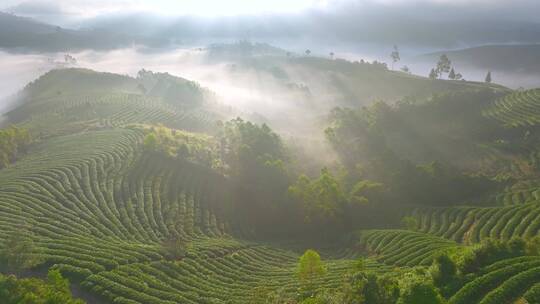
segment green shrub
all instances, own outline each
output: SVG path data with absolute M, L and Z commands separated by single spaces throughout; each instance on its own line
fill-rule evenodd
M 476 272 L 482 267 L 503 259 L 525 255 L 526 251 L 526 242 L 520 238 L 513 238 L 506 242 L 504 241 L 488 239 L 482 242 L 480 246 L 475 247 L 464 254 L 458 262 L 460 271 L 464 274 Z

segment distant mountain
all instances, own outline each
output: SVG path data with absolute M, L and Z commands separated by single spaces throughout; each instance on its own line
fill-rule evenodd
M 3 35 L 8 32 L 12 32 L 14 34 L 51 34 L 56 32 L 57 28 L 54 26 L 39 22 L 30 18 L 22 17 L 10 14 L 0 12 L 0 30 Z M 1 42 L 4 43 L 3 39 Z
M 0 48 L 9 49 L 44 51 L 60 51 L 82 49 L 109 49 L 132 45 L 133 44 L 144 44 L 150 46 L 162 45 L 162 40 L 125 34 L 113 33 L 102 30 L 75 30 L 67 29 L 39 22 L 29 18 L 14 15 L 0 12 Z
M 422 56 L 418 59 L 425 60 L 434 61 L 443 53 L 448 55 L 453 62 L 462 66 L 470 66 L 486 70 L 508 72 L 530 74 L 540 74 L 540 44 L 528 44 L 526 45 L 490 45 L 465 49 L 453 51 L 431 53 Z
M 158 37 L 172 41 L 193 42 L 224 41 L 243 39 L 260 40 L 276 42 L 281 41 L 280 45 L 287 47 L 303 42 L 313 48 L 317 46 L 329 46 L 335 50 L 340 46 L 376 45 L 380 47 L 389 48 L 396 43 L 401 47 L 436 49 L 489 44 L 499 44 L 518 43 L 527 44 L 540 42 L 540 24 L 524 20 L 504 20 L 493 16 L 480 19 L 454 15 L 450 18 L 436 19 L 420 17 L 417 9 L 406 14 L 398 6 L 381 9 L 373 7 L 364 9 L 360 6 L 354 6 L 347 9 L 343 8 L 334 13 L 315 11 L 306 11 L 302 13 L 288 15 L 283 14 L 224 16 L 210 18 L 189 16 L 173 15 L 166 17 L 146 12 L 101 15 L 81 21 L 79 26 L 126 34 L 136 33 L 150 37 Z

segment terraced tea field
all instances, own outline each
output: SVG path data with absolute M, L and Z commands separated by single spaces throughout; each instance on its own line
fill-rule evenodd
M 427 266 L 431 265 L 435 256 L 439 253 L 457 249 L 458 245 L 454 242 L 448 240 L 422 233 L 403 230 L 367 230 L 362 232 L 362 241 L 365 245 L 369 253 L 375 255 L 378 261 L 385 264 L 405 267 L 422 266 Z
M 509 127 L 520 127 L 537 125 L 540 121 L 540 89 L 529 90 L 517 92 L 507 95 L 498 101 L 490 108 L 484 111 L 484 115 L 491 117 L 499 121 Z
M 520 237 L 529 238 L 538 235 L 540 228 L 540 206 L 536 202 L 522 205 L 503 207 L 488 207 L 484 208 L 464 207 L 421 209 L 417 210 L 415 217 L 417 220 L 417 231 L 426 233 L 467 244 L 477 243 L 488 238 L 508 240 L 514 237 Z
M 226 182 L 222 177 L 196 165 L 185 163 L 171 163 L 165 159 L 141 153 L 141 130 L 118 129 L 58 137 L 36 148 L 35 152 L 0 174 L 0 224 L 2 228 L 1 239 L 18 229 L 28 229 L 38 249 L 36 253 L 44 262 L 73 277 L 79 278 L 88 289 L 116 303 L 221 303 L 233 299 L 237 303 L 249 303 L 250 290 L 258 285 L 285 287 L 292 293 L 297 287 L 295 271 L 298 253 L 234 239 L 236 227 L 230 225 L 224 211 L 228 196 Z M 160 242 L 171 237 L 178 237 L 193 244 L 193 251 L 181 261 L 168 260 L 161 249 Z M 321 286 L 336 287 L 355 260 L 340 259 L 328 262 L 329 273 L 322 279 Z M 377 268 L 378 264 L 372 262 L 372 267 Z
M 262 286 L 294 294 L 299 286 L 296 274 L 299 253 L 245 240 L 249 230 L 235 224 L 233 187 L 228 179 L 207 167 L 186 161 L 167 158 L 143 148 L 145 130 L 132 124 L 161 125 L 184 130 L 202 129 L 215 123 L 215 117 L 206 110 L 171 104 L 159 97 L 127 92 L 94 92 L 85 94 L 40 95 L 10 113 L 16 123 L 45 139 L 33 145 L 30 152 L 10 167 L 0 171 L 0 245 L 12 235 L 21 232 L 29 235 L 36 247 L 34 254 L 44 265 L 58 269 L 91 293 L 113 303 L 250 303 L 253 289 Z M 318 280 L 320 288 L 338 288 L 356 260 L 354 253 L 350 258 L 326 256 L 327 274 Z M 178 239 L 191 245 L 187 255 L 180 259 L 170 258 L 164 249 L 163 242 L 170 239 Z M 365 263 L 369 269 L 384 271 L 388 268 L 369 260 Z
M 539 303 L 540 269 L 540 256 L 523 256 L 521 257 L 504 259 L 484 267 L 479 271 L 466 277 L 466 282 L 448 299 L 448 303 L 455 304 L 482 303 L 480 304 L 519 303 L 515 300 L 525 300 L 529 303 Z M 424 266 L 430 266 L 434 258 L 439 254 L 450 252 L 458 252 L 465 248 L 454 242 L 425 233 L 402 230 L 374 230 L 370 231 L 363 231 L 362 237 L 369 254 L 382 263 L 403 267 Z
M 477 303 L 486 304 L 490 303 L 494 304 L 499 303 L 513 303 L 518 299 L 524 299 L 529 303 L 538 303 L 539 299 L 538 297 L 540 277 L 540 259 L 537 257 L 520 257 L 518 258 L 504 260 L 495 263 L 484 268 L 454 295 L 449 299 L 449 303 L 454 304 Z
M 21 153 L 14 159 L 6 159 L 7 167 L 0 170 L 0 249 L 4 249 L 13 236 L 24 235 L 35 245 L 30 254 L 40 262 L 39 267 L 56 269 L 104 303 L 148 304 L 201 303 L 259 303 L 256 292 L 261 288 L 297 298 L 305 286 L 298 277 L 300 255 L 316 241 L 326 269 L 312 283 L 316 291 L 342 293 L 360 269 L 390 279 L 406 273 L 428 273 L 441 254 L 458 254 L 474 248 L 486 239 L 509 240 L 517 236 L 528 240 L 540 234 L 540 211 L 538 183 L 525 172 L 536 165 L 538 152 L 530 145 L 518 151 L 530 155 L 530 166 L 510 164 L 511 177 L 528 176 L 505 186 L 504 190 L 489 194 L 493 199 L 493 207 L 422 207 L 406 205 L 411 231 L 395 228 L 352 231 L 340 237 L 321 235 L 319 240 L 268 240 L 247 224 L 257 221 L 251 206 L 264 207 L 269 213 L 280 207 L 260 188 L 248 189 L 249 180 L 237 178 L 253 167 L 270 174 L 248 178 L 266 180 L 290 178 L 281 158 L 273 159 L 268 150 L 279 155 L 285 147 L 261 144 L 265 153 L 251 154 L 261 138 L 256 137 L 252 146 L 243 142 L 237 155 L 231 154 L 227 139 L 251 141 L 252 132 L 269 141 L 279 139 L 266 124 L 261 127 L 238 120 L 222 123 L 231 115 L 214 101 L 210 93 L 196 84 L 170 75 L 142 71 L 137 78 L 75 69 L 50 72 L 27 86 L 25 101 L 7 115 L 7 120 L 37 139 Z M 521 256 L 517 258 L 506 258 L 463 275 L 463 281 L 445 296 L 449 303 L 512 303 L 517 300 L 540 303 L 540 257 Z M 538 91 L 513 92 L 482 113 L 510 127 L 531 126 L 538 122 L 534 116 Z M 333 216 L 332 204 L 350 194 L 332 196 L 341 182 L 327 171 L 328 175 L 301 185 L 317 190 L 315 197 L 330 198 L 321 202 L 329 218 Z M 358 193 L 380 188 L 376 183 L 359 183 Z M 494 160 L 502 154 L 496 147 L 485 144 Z M 170 242 L 183 245 L 181 254 L 171 253 Z M 296 215 L 298 205 L 286 210 Z M 319 182 L 334 187 L 329 192 Z M 242 127 L 230 129 L 235 123 Z M 359 200 L 370 201 L 362 195 Z

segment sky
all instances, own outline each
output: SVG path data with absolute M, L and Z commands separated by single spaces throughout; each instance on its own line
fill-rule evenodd
M 486 44 L 539 43 L 540 36 L 540 0 L 113 0 L 0 0 L 0 11 L 33 18 L 50 24 L 76 30 L 93 30 L 131 37 L 135 36 L 147 38 L 161 45 L 167 41 L 175 43 L 192 44 L 201 43 L 194 40 L 209 39 L 213 41 L 246 39 L 267 42 L 280 45 L 301 42 L 302 47 L 318 43 L 319 49 L 325 45 L 335 48 L 335 44 L 361 46 L 365 48 L 367 43 L 385 47 L 395 44 L 405 47 L 422 48 L 421 52 L 461 48 Z
M 351 5 L 361 6 L 366 5 L 375 5 L 412 8 L 421 6 L 429 5 L 452 9 L 471 10 L 483 9 L 483 10 L 504 12 L 508 15 L 516 15 L 516 18 L 537 18 L 540 7 L 540 0 L 226 0 L 116 0 L 112 1 L 108 0 L 0 0 L 0 10 L 46 18 L 48 16 L 62 16 L 66 18 L 89 18 L 105 14 L 143 11 L 166 15 L 181 16 L 179 15 L 220 16 L 253 15 L 271 13 L 295 13 L 310 9 L 320 9 L 324 10 Z
M 44 13 L 57 14 L 61 14 L 84 17 L 93 17 L 101 14 L 122 12 L 129 11 L 143 11 L 167 15 L 189 15 L 212 16 L 229 16 L 249 14 L 274 13 L 288 13 L 295 12 L 310 8 L 318 8 L 327 6 L 330 0 L 229 0 L 225 1 L 219 0 L 117 0 L 113 1 L 99 0 L 86 1 L 84 0 L 58 0 L 54 1 L 34 0 L 3 0 L 0 9 L 5 9 L 38 14 Z

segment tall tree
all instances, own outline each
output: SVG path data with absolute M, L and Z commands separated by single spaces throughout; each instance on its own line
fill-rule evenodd
M 322 261 L 319 254 L 314 250 L 309 249 L 300 257 L 297 272 L 298 277 L 300 281 L 308 291 L 313 291 L 314 287 L 314 281 L 318 278 L 322 277 L 327 271 L 327 270 Z
M 443 76 L 442 75 L 450 72 L 451 65 L 451 61 L 450 60 L 446 54 L 442 54 L 440 57 L 435 70 L 436 71 L 439 78 Z
M 289 188 L 289 193 L 300 201 L 303 206 L 305 214 L 305 218 L 307 222 L 315 222 L 323 224 L 329 224 L 329 222 L 337 222 L 341 218 L 346 197 L 340 184 L 327 168 L 323 168 L 318 179 L 312 180 L 304 175 L 300 176 L 295 184 Z
M 432 68 L 429 74 L 429 78 L 432 79 L 437 79 L 438 75 L 435 69 L 433 68 Z
M 423 277 L 417 278 L 411 276 L 403 279 L 403 285 L 401 288 L 401 294 L 399 300 L 398 298 L 397 304 L 443 304 L 444 301 L 439 293 L 437 288 L 433 284 L 433 283 L 427 280 Z
M 454 68 L 452 68 L 448 76 L 449 79 L 455 80 L 456 78 L 456 74 Z
M 311 54 L 311 50 L 307 49 L 306 48 L 305 54 L 308 56 Z
M 334 54 L 335 56 L 334 52 L 330 52 L 329 54 L 332 60 L 333 58 L 334 60 Z
M 36 255 L 37 250 L 33 242 L 31 232 L 23 227 L 19 227 L 17 230 L 9 235 L 4 243 L 5 247 L 0 252 L 0 267 L 11 273 L 18 273 L 23 270 L 31 268 L 37 265 L 41 262 Z
M 392 62 L 392 70 L 394 70 L 394 64 L 400 61 L 400 54 L 397 45 L 394 45 L 393 50 L 391 54 Z
M 485 82 L 487 83 L 491 83 L 492 81 L 492 79 L 491 72 L 489 71 L 486 76 L 485 78 Z
M 16 160 L 20 153 L 25 151 L 29 144 L 31 143 L 32 139 L 27 129 L 12 126 L 4 129 L 0 129 L 0 169 L 7 166 Z

